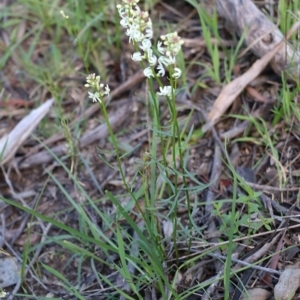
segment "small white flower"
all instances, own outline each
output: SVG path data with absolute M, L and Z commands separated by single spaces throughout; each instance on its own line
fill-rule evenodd
M 171 97 L 172 95 L 172 87 L 170 86 L 163 86 L 165 87 L 160 87 L 160 92 L 157 93 L 158 95 L 163 96 Z
M 110 91 L 110 89 L 107 83 L 105 87 L 105 92 L 104 93 L 105 95 L 109 95 Z
M 154 77 L 154 75 L 152 69 L 150 67 L 146 67 L 148 68 L 144 69 L 143 74 L 144 72 L 145 77 L 150 78 L 150 77 Z
M 148 58 L 148 63 L 149 61 L 150 66 L 155 66 L 157 62 L 157 57 L 154 55 L 152 55 L 152 56 Z
M 140 45 L 140 48 L 145 52 L 147 52 L 150 48 L 151 50 L 152 45 L 151 41 L 149 40 L 151 39 L 145 39 L 142 41 L 142 45 Z
M 147 59 L 150 65 L 151 66 L 155 66 L 157 62 L 157 57 L 153 54 L 153 50 L 152 49 L 148 49 L 147 54 Z
M 89 98 L 90 98 L 94 101 L 92 102 L 97 102 L 101 103 L 102 102 L 100 98 L 100 94 L 98 92 L 92 93 L 93 92 L 88 92 L 89 96 Z
M 6 291 L 5 291 L 1 289 L 0 290 L 0 298 L 2 298 L 6 297 L 7 294 Z
M 140 1 L 138 0 L 123 0 L 123 2 L 131 6 L 135 5 Z
M 121 19 L 120 24 L 122 27 L 127 28 L 129 25 L 129 18 L 127 17 L 123 17 L 125 18 Z
M 145 24 L 146 27 L 151 29 L 151 31 L 153 26 L 152 25 L 152 20 L 149 18 L 147 22 Z
M 130 25 L 130 26 L 126 31 L 125 33 L 128 37 L 129 35 L 129 42 L 134 41 L 138 42 L 144 39 L 144 37 L 142 33 L 140 31 L 135 25 Z
M 61 14 L 63 18 L 68 19 L 69 19 L 69 16 L 65 14 L 63 10 L 60 10 L 60 14 Z
M 152 28 L 147 28 L 145 31 L 145 37 L 148 39 L 152 39 L 153 35 L 153 31 Z
M 158 60 L 158 62 L 161 64 L 165 64 L 163 65 L 167 66 L 169 65 L 169 61 L 167 57 L 165 56 L 160 56 Z
M 161 56 L 160 58 L 159 56 L 158 62 L 163 64 L 167 67 L 168 66 L 176 63 L 176 58 L 173 56 Z
M 131 57 L 133 61 L 141 61 L 145 58 L 144 57 L 141 53 L 142 52 L 135 52 Z
M 176 63 L 176 59 L 175 56 L 169 56 L 168 59 L 169 65 L 174 64 Z
M 181 75 L 182 71 L 178 68 L 176 68 L 178 67 L 174 68 L 174 73 L 172 75 L 173 78 L 178 79 Z
M 144 36 L 142 32 L 138 31 L 137 30 L 134 37 L 134 41 L 139 42 L 143 41 L 144 40 Z
M 157 46 L 157 50 L 162 54 L 164 54 L 164 50 L 165 52 L 163 45 L 162 47 L 162 42 L 160 41 L 158 41 Z
M 158 72 L 157 75 L 161 77 L 163 77 L 165 74 L 165 70 L 162 64 L 160 62 L 157 68 Z

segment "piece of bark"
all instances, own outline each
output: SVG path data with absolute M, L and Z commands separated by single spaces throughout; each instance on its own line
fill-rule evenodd
M 215 0 L 218 14 L 226 20 L 234 29 L 236 33 L 240 36 L 246 31 L 245 40 L 246 45 L 250 47 L 252 52 L 259 57 L 263 57 L 267 53 L 271 51 L 274 47 L 284 39 L 284 36 L 274 23 L 272 23 L 258 8 L 251 0 Z M 277 52 L 271 61 L 270 64 L 274 71 L 281 76 L 282 72 L 283 72 L 291 79 L 298 81 L 300 77 L 300 53 L 295 49 L 287 41 L 285 47 L 281 47 Z

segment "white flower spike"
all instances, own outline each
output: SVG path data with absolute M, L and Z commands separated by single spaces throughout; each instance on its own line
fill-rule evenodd
M 158 58 L 155 54 L 151 40 L 153 36 L 153 29 L 152 22 L 149 16 L 148 12 L 141 11 L 137 4 L 140 0 L 123 0 L 123 5 L 116 5 L 121 19 L 120 23 L 126 30 L 126 34 L 129 38 L 129 42 L 140 48 L 142 50 L 133 53 L 132 58 L 135 61 L 144 61 L 148 63 L 143 72 L 144 72 L 145 77 L 149 78 L 157 76 L 162 77 L 166 75 L 166 67 L 171 76 L 176 81 L 181 75 L 182 71 L 176 65 L 176 56 L 181 49 L 183 42 L 176 32 L 166 34 L 161 36 L 161 40 L 157 44 Z M 175 93 L 171 86 L 165 86 L 160 88 L 160 90 L 157 94 L 161 96 L 170 97 Z M 88 81 L 87 84 L 91 84 Z

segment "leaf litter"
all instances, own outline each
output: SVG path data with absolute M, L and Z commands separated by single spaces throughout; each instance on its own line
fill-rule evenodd
M 299 257 L 299 211 L 298 202 L 299 154 L 298 117 L 293 115 L 274 124 L 274 103 L 265 102 L 258 91 L 266 91 L 277 100 L 280 96 L 277 88 L 283 84 L 273 71 L 263 69 L 281 46 L 269 52 L 260 60 L 248 53 L 239 57 L 236 63 L 238 76 L 224 87 L 214 81 L 198 61 L 211 66 L 211 61 L 194 8 L 180 1 L 170 8 L 167 1 L 157 3 L 153 12 L 153 18 L 161 16 L 173 25 L 186 40 L 182 53 L 189 63 L 186 90 L 179 95 L 178 104 L 179 117 L 184 121 L 192 114 L 190 126 L 186 127 L 186 133 L 194 126 L 194 133 L 186 150 L 188 171 L 194 175 L 189 178 L 190 194 L 193 206 L 188 211 L 183 191 L 179 191 L 176 200 L 177 227 L 166 217 L 175 206 L 162 195 L 155 204 L 156 216 L 161 228 L 165 259 L 162 263 L 165 273 L 182 299 L 224 299 L 223 280 L 227 250 L 234 182 L 225 160 L 227 156 L 239 177 L 239 185 L 236 192 L 239 200 L 234 218 L 236 224 L 233 241 L 235 248 L 231 258 L 232 268 L 237 275 L 231 277 L 230 292 L 232 299 L 267 299 L 273 294 L 277 300 L 297 296 L 299 283 L 297 261 Z M 116 239 L 118 227 L 125 230 L 118 237 L 132 243 L 128 253 L 135 258 L 139 256 L 137 247 L 140 237 L 130 226 L 132 220 L 140 229 L 145 226 L 142 216 L 146 209 L 145 201 L 142 197 L 135 204 L 128 195 L 119 174 L 113 147 L 108 138 L 108 130 L 99 113 L 99 106 L 90 104 L 79 108 L 74 98 L 78 86 L 77 75 L 87 73 L 82 64 L 67 75 L 70 80 L 66 85 L 62 79 L 65 74 L 61 73 L 61 81 L 73 101 L 63 103 L 63 113 L 70 116 L 69 128 L 78 146 L 76 155 L 70 154 L 63 130 L 55 124 L 55 113 L 50 111 L 44 125 L 40 117 L 22 128 L 26 133 L 15 139 L 15 144 L 2 160 L 3 167 L 0 176 L 0 194 L 5 197 L 81 231 L 80 215 L 67 199 L 67 194 L 80 206 L 99 230 L 112 239 Z M 56 270 L 81 292 L 85 299 L 105 299 L 117 293 L 98 273 L 115 283 L 116 287 L 129 295 L 133 295 L 132 285 L 124 280 L 124 274 L 111 265 L 74 255 L 60 242 L 59 237 L 66 234 L 64 229 L 51 225 L 37 216 L 32 219 L 29 214 L 3 201 L 1 205 L 1 234 L 4 248 L 10 253 L 1 265 L 5 267 L 2 286 L 16 299 L 22 299 L 19 289 L 19 269 L 16 259 L 21 260 L 22 254 L 29 241 L 32 248 L 28 258 L 26 276 L 22 286 L 26 288 L 28 294 L 38 297 L 50 295 L 72 299 L 72 292 L 47 269 L 42 267 L 44 263 Z M 130 150 L 123 161 L 126 179 L 137 189 L 143 184 L 139 174 L 148 173 L 142 162 L 149 146 L 146 106 L 144 100 L 145 82 L 142 74 L 130 60 L 131 49 L 124 45 L 125 50 L 115 63 L 114 50 L 107 52 L 107 65 L 114 89 L 108 106 L 110 119 L 121 146 Z M 49 91 L 30 78 L 12 78 L 16 69 L 26 70 L 18 58 L 21 53 L 16 50 L 4 66 L 4 89 L 1 95 L 0 115 L 2 119 L 1 137 L 12 134 L 14 128 L 26 120 L 27 111 L 20 111 L 19 104 L 25 101 L 24 90 L 30 95 L 30 105 L 23 105 L 33 113 L 32 102 L 36 108 L 47 103 Z M 92 246 L 66 235 L 69 241 L 96 254 L 102 261 L 120 264 L 120 257 L 114 253 L 108 253 L 97 246 Z M 223 38 L 211 40 L 219 48 L 221 60 L 226 57 L 224 48 L 234 47 L 233 39 L 221 21 L 219 30 Z M 78 181 L 95 203 L 96 208 L 88 201 L 86 196 L 61 166 L 57 157 L 69 166 L 74 163 Z M 145 299 L 159 299 L 154 283 L 139 287 Z M 27 25 L 23 22 L 17 34 L 22 47 L 27 47 L 28 40 L 21 41 Z M 119 204 L 113 203 L 103 195 L 105 189 L 118 196 Z M 111 65 L 111 61 L 126 69 L 123 79 Z M 162 119 L 167 125 L 170 117 L 165 105 L 162 101 Z M 161 188 L 165 180 L 174 180 L 175 174 L 166 179 L 162 171 L 156 188 Z M 193 235 L 190 241 L 185 239 L 184 231 L 191 225 L 192 216 Z M 201 134 L 197 133 L 208 120 L 216 124 Z M 39 124 L 44 127 L 46 134 L 39 130 L 34 133 L 42 143 L 32 136 L 33 127 Z M 137 271 L 136 266 L 128 261 L 127 267 L 133 279 Z M 34 58 L 39 64 L 38 53 L 47 55 L 42 47 L 37 47 Z M 98 213 L 97 209 L 109 217 L 112 223 L 105 223 Z M 12 28 L 7 28 L 1 37 L 8 46 L 8 34 Z M 119 215 L 120 207 L 126 208 L 127 214 Z M 267 138 L 274 140 L 273 147 L 268 147 Z M 47 46 L 48 42 L 46 34 L 41 36 Z M 49 171 L 56 177 L 56 182 L 48 175 Z M 181 21 L 183 9 L 187 17 Z M 245 201 L 250 192 L 253 199 Z M 179 233 L 176 240 L 172 239 L 175 232 Z M 9 110 L 3 99 L 8 99 Z M 34 266 L 41 268 L 38 274 Z M 194 257 L 188 265 L 184 263 Z M 221 67 L 220 74 L 226 74 Z M 63 191 L 56 183 L 63 185 Z M 16 103 L 12 99 L 22 99 Z

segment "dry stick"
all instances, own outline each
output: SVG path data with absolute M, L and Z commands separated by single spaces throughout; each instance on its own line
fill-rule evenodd
M 263 267 L 262 267 L 258 265 L 254 265 L 245 261 L 238 259 L 234 258 L 230 259 L 234 262 L 238 263 L 242 265 L 251 267 L 252 269 L 256 269 L 261 271 L 270 273 L 272 274 L 281 275 L 282 272 L 278 271 L 277 271 L 274 269 Z M 210 253 L 207 255 L 221 259 L 226 261 L 227 257 L 223 255 L 219 255 L 212 253 Z
M 42 237 L 40 243 L 41 244 L 36 250 L 34 254 L 32 259 L 29 264 L 28 267 L 25 272 L 25 278 L 28 271 L 28 269 L 32 267 L 38 258 L 44 246 L 44 243 L 48 237 L 48 234 L 53 224 L 49 223 L 48 224 L 45 228 L 42 222 L 41 223 L 43 231 Z
M 194 39 L 185 38 L 181 39 L 184 41 L 184 47 L 187 48 L 194 48 L 207 47 L 207 44 L 204 38 L 196 38 Z M 220 46 L 229 47 L 236 46 L 236 42 L 232 40 L 233 41 L 227 40 L 218 39 L 214 38 L 211 38 L 210 41 L 213 44 L 211 45 L 216 45 Z
M 282 192 L 295 191 L 299 191 L 300 187 L 292 187 L 280 188 L 274 187 L 263 185 L 253 183 L 246 181 L 246 184 L 252 188 L 263 191 L 276 192 Z
M 213 279 L 213 283 L 210 285 L 201 299 L 204 300 L 209 300 L 211 299 L 211 295 L 216 288 L 219 282 L 219 280 L 222 276 L 224 271 L 224 264 L 223 266 L 216 276 L 213 277 L 206 281 L 212 281 Z M 201 284 L 203 285 L 206 283 L 204 282 Z
M 0 215 L 1 223 L 1 233 L 0 244 L 0 248 L 3 248 L 3 246 L 5 239 L 5 233 L 6 227 L 5 222 L 6 224 L 5 220 L 5 216 L 3 213 Z
M 260 10 L 251 0 L 215 0 L 218 14 L 226 20 L 234 29 L 239 36 L 241 36 L 245 33 L 245 43 L 257 57 L 262 57 L 270 52 L 272 55 L 271 66 L 276 73 L 281 76 L 282 72 L 284 72 L 294 80 L 295 78 L 299 79 L 300 71 L 300 56 L 293 46 L 287 42 L 285 46 L 274 50 L 278 43 L 282 44 L 282 40 L 284 40 L 284 36 L 275 24 L 264 14 Z M 288 40 L 294 30 L 292 29 L 288 34 Z
M 114 98 L 118 96 L 124 92 L 131 89 L 133 87 L 142 81 L 145 77 L 143 73 L 143 71 L 139 71 L 134 75 L 127 80 L 118 87 L 111 92 L 109 97 L 110 99 Z M 32 148 L 25 156 L 26 157 L 30 156 L 42 149 L 43 149 L 45 144 L 46 145 L 48 146 L 63 139 L 64 139 L 64 135 L 59 133 L 52 136 L 46 140 L 44 142 L 44 145 L 38 145 Z M 99 110 L 99 104 L 97 103 L 88 108 L 85 112 L 70 123 L 69 126 L 73 127 L 76 124 L 82 120 L 90 117 L 94 114 Z
M 257 261 L 268 252 L 271 247 L 275 244 L 280 237 L 282 233 L 281 231 L 278 235 L 277 233 L 270 242 L 267 242 L 259 249 L 252 255 L 248 257 L 243 261 L 249 263 L 255 263 L 253 262 Z M 241 267 L 238 263 L 233 269 L 234 270 L 236 270 Z M 282 229 L 285 230 L 285 228 Z M 276 233 L 276 230 L 275 231 Z
M 207 260 L 202 260 L 201 262 L 197 263 L 191 267 L 183 274 L 182 278 L 184 279 L 188 277 L 189 275 L 193 277 L 192 278 L 190 282 L 190 286 L 192 286 L 197 278 L 201 277 L 204 271 L 204 266 L 214 262 L 215 260 L 215 258 Z
M 229 129 L 227 132 L 224 132 L 220 134 L 220 138 L 223 139 L 232 139 L 236 137 L 238 135 L 244 132 L 249 125 L 250 123 L 250 121 L 246 120 L 239 124 L 239 125 Z M 251 113 L 251 116 L 255 118 L 261 118 L 264 113 L 266 106 L 267 105 L 262 105 L 260 108 Z
M 230 140 L 244 133 L 248 126 L 249 126 L 250 122 L 251 121 L 243 121 L 242 123 L 235 127 L 230 128 L 229 130 L 220 134 L 220 138 L 224 140 Z
M 17 293 L 21 286 L 22 280 L 21 282 L 21 277 L 20 277 L 13 290 L 9 295 L 7 298 L 7 300 L 13 300 L 15 296 L 16 292 Z
M 85 147 L 98 140 L 102 138 L 106 138 L 108 136 L 109 132 L 108 128 L 106 124 L 102 124 L 97 127 L 84 135 L 84 136 L 80 138 L 79 143 L 79 148 Z M 52 155 L 47 149 L 43 151 L 29 157 L 20 163 L 19 169 L 24 169 L 45 163 L 48 163 L 54 159 Z M 132 105 L 127 105 L 121 107 L 116 111 L 114 115 L 109 118 L 110 125 L 114 130 L 120 126 L 128 117 Z M 68 148 L 67 144 L 62 144 L 50 149 L 55 155 L 60 156 L 68 153 Z
M 205 124 L 202 128 L 203 132 L 208 131 L 218 120 L 222 115 L 228 108 L 236 98 L 252 80 L 254 80 L 267 65 L 270 61 L 275 55 L 282 47 L 285 41 L 284 38 L 274 49 L 267 53 L 260 59 L 259 59 L 251 66 L 249 70 L 239 77 L 235 79 L 224 87 L 215 102 L 208 116 L 209 122 Z M 300 22 L 297 22 L 292 28 L 289 32 L 287 38 L 289 38 L 300 25 Z
M 240 243 L 245 240 L 248 240 L 252 238 L 256 238 L 262 236 L 273 234 L 283 231 L 286 228 L 282 228 L 278 229 L 270 230 L 267 232 L 263 232 L 256 234 L 251 235 L 249 236 L 245 236 L 233 239 L 232 242 L 235 243 Z M 229 241 L 222 241 L 224 242 L 212 243 L 194 242 L 194 246 L 193 249 L 205 248 L 207 252 L 208 251 L 212 251 L 211 250 L 216 248 L 217 247 L 221 247 L 226 245 L 229 244 Z M 184 261 L 188 259 L 197 255 L 197 252 L 190 254 L 181 256 L 179 260 Z M 296 229 L 300 229 L 300 224 L 296 224 L 288 227 L 289 230 Z M 169 259 L 168 262 L 172 262 L 178 260 L 175 258 L 173 259 Z
M 10 175 L 11 167 L 9 167 L 7 173 L 6 172 L 3 166 L 1 166 L 1 169 L 3 174 L 5 178 L 5 181 L 9 188 L 11 194 L 13 198 L 19 200 L 22 204 L 25 207 L 29 208 L 29 207 L 24 199 L 19 194 L 15 192 L 13 185 L 10 179 Z

